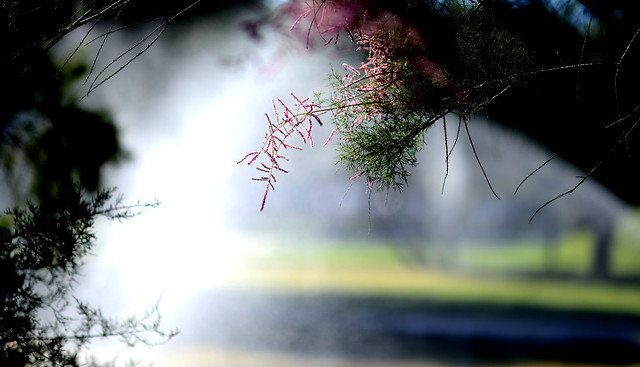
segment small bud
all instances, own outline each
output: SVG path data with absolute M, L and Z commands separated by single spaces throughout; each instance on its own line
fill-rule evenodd
M 342 65 L 346 70 L 350 71 L 355 74 L 357 75 L 361 75 L 360 71 L 359 71 L 353 67 L 345 63 L 342 64 Z
M 335 128 L 334 130 L 333 128 L 329 136 L 325 142 L 324 141 L 323 147 L 327 145 L 329 143 L 333 136 L 335 132 Z
M 317 115 L 313 114 L 310 114 L 311 116 L 315 118 L 315 119 L 318 123 L 320 126 L 324 126 L 323 125 L 320 119 Z
M 358 178 L 366 172 L 364 171 L 362 171 L 360 172 L 356 175 L 350 178 L 350 180 L 354 180 Z
M 254 161 L 257 156 L 260 153 L 258 152 L 251 152 L 247 154 L 241 159 L 242 160 L 237 161 L 237 164 L 241 163 L 245 160 L 250 156 L 254 155 L 254 157 L 250 160 L 249 164 Z

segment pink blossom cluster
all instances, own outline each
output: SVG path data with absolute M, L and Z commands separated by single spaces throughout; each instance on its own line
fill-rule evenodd
M 268 124 L 268 130 L 264 137 L 264 143 L 260 150 L 248 153 L 236 163 L 241 163 L 247 160 L 247 165 L 253 165 L 261 155 L 265 155 L 267 160 L 258 164 L 256 169 L 261 172 L 261 176 L 253 178 L 253 180 L 267 182 L 260 211 L 264 209 L 269 190 L 275 189 L 274 184 L 276 180 L 275 173 L 279 172 L 288 173 L 280 164 L 283 160 L 288 161 L 287 157 L 280 152 L 287 149 L 302 150 L 302 147 L 290 143 L 290 136 L 299 136 L 304 144 L 308 143 L 310 147 L 314 146 L 312 131 L 314 121 L 323 126 L 319 115 L 324 111 L 318 111 L 319 105 L 311 101 L 308 97 L 302 100 L 291 93 L 296 102 L 296 112 L 292 111 L 280 98 L 277 105 L 273 100 L 275 120 L 265 113 Z M 324 144 L 326 145 L 333 135 L 333 131 Z M 278 104 L 281 108 L 282 113 L 278 113 Z
M 394 54 L 399 47 L 411 42 L 419 42 L 416 32 L 412 32 L 410 27 L 402 24 L 394 14 L 383 12 L 375 8 L 369 0 L 309 0 L 304 2 L 292 1 L 284 11 L 297 15 L 289 31 L 298 31 L 301 27 L 301 22 L 305 20 L 307 27 L 303 28 L 308 46 L 311 34 L 318 34 L 326 45 L 337 42 L 341 30 L 345 30 L 357 45 L 357 50 L 366 50 L 368 54 L 367 60 L 357 67 L 343 63 L 346 73 L 334 93 L 329 105 L 321 110 L 319 104 L 309 102 L 309 98 L 301 100 L 292 94 L 297 103 L 299 111 L 295 113 L 278 98 L 278 104 L 283 110 L 281 119 L 274 101 L 275 123 L 267 114 L 268 128 L 263 146 L 260 150 L 248 154 L 237 163 L 247 160 L 249 165 L 253 164 L 262 153 L 268 157 L 267 163 L 260 163 L 256 168 L 263 174 L 253 180 L 266 181 L 266 186 L 261 208 L 263 211 L 269 190 L 273 190 L 276 179 L 274 175 L 275 171 L 286 172 L 280 165 L 280 160 L 289 160 L 279 152 L 283 149 L 303 150 L 300 146 L 288 144 L 290 136 L 299 135 L 304 144 L 314 145 L 311 132 L 313 119 L 321 125 L 320 114 L 330 111 L 353 119 L 347 131 L 339 131 L 340 140 L 352 139 L 350 134 L 362 124 L 375 123 L 376 119 L 382 118 L 383 110 L 395 104 L 403 87 L 402 70 L 408 65 L 408 61 L 398 61 Z M 372 188 L 372 178 L 362 169 L 350 179 L 354 180 L 363 175 L 368 178 L 368 187 Z M 336 131 L 332 130 L 324 146 L 328 143 Z
M 354 36 L 359 50 L 363 49 L 369 52 L 367 61 L 358 68 L 342 63 L 347 72 L 341 80 L 341 84 L 336 90 L 332 99 L 335 104 L 337 114 L 343 113 L 354 118 L 349 128 L 350 133 L 356 128 L 367 121 L 382 117 L 382 111 L 385 107 L 394 105 L 403 86 L 400 69 L 407 64 L 393 61 L 389 57 L 394 47 L 391 41 L 383 35 L 377 34 L 371 35 L 355 31 Z
M 354 28 L 361 23 L 363 16 L 371 12 L 372 7 L 370 1 L 362 0 L 310 0 L 305 2 L 297 1 L 290 1 L 286 10 L 287 13 L 293 14 L 296 18 L 289 30 L 303 36 L 306 40 L 307 46 L 311 44 L 311 35 L 319 35 L 325 45 L 337 42 L 341 31 L 346 30 L 348 34 Z M 299 27 L 299 24 L 305 20 L 305 27 Z
M 400 70 L 408 63 L 395 61 L 392 56 L 396 47 L 386 33 L 386 29 L 382 28 L 371 34 L 361 31 L 352 32 L 354 41 L 358 46 L 357 51 L 364 50 L 368 51 L 367 61 L 362 63 L 360 67 L 354 67 L 346 63 L 341 64 L 346 71 L 332 97 L 333 108 L 336 115 L 343 114 L 350 122 L 348 130 L 340 131 L 340 140 L 346 141 L 354 139 L 353 131 L 363 125 L 375 124 L 377 119 L 383 119 L 383 109 L 396 105 L 403 83 Z M 350 178 L 351 182 L 362 176 L 367 178 L 367 186 L 370 191 L 373 186 L 373 179 L 365 169 L 358 167 L 355 175 Z

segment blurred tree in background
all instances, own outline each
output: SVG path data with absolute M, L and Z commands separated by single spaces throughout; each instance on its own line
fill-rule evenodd
M 88 189 L 95 190 L 99 187 L 101 167 L 108 162 L 115 162 L 122 154 L 115 125 L 103 114 L 84 110 L 78 107 L 74 97 L 69 95 L 68 84 L 85 70 L 82 64 L 59 71 L 48 55 L 49 49 L 67 33 L 87 23 L 96 17 L 118 9 L 109 2 L 96 2 L 93 9 L 76 9 L 77 1 L 3 1 L 0 16 L 0 35 L 5 42 L 0 59 L 0 80 L 5 89 L 0 110 L 0 160 L 5 172 L 5 180 L 11 184 L 15 202 L 28 198 L 38 201 L 45 201 L 54 192 L 56 185 L 77 182 Z
M 90 35 L 100 42 L 108 42 L 109 34 L 118 30 L 148 24 L 156 25 L 155 29 L 141 39 L 139 44 L 145 49 L 151 46 L 172 22 L 201 14 L 208 14 L 224 8 L 235 2 L 229 1 L 204 2 L 188 0 L 158 3 L 146 0 L 87 1 L 67 0 L 45 1 L 41 0 L 9 1 L 1 0 L 0 5 L 0 37 L 6 41 L 0 54 L 0 81 L 6 90 L 0 108 L 0 163 L 4 168 L 6 178 L 12 185 L 16 199 L 46 200 L 58 184 L 76 182 L 90 190 L 99 189 L 101 168 L 106 164 L 115 162 L 124 157 L 124 149 L 120 146 L 117 128 L 103 111 L 86 111 L 78 106 L 79 97 L 70 93 L 70 85 L 80 77 L 90 80 L 90 91 L 120 71 L 94 70 L 92 65 L 54 64 L 49 55 L 51 48 L 67 34 L 81 27 L 87 29 L 83 45 Z M 125 66 L 141 55 L 131 50 L 122 54 Z M 109 30 L 101 34 L 90 33 L 99 24 L 108 24 Z
M 5 41 L 0 56 L 0 80 L 5 90 L 0 108 L 0 160 L 5 184 L 10 185 L 11 199 L 5 198 L 4 204 L 21 203 L 18 207 L 6 211 L 0 227 L 0 267 L 2 282 L 0 286 L 0 363 L 4 366 L 48 365 L 77 366 L 76 355 L 98 333 L 128 333 L 136 329 L 103 317 L 99 311 L 79 302 L 71 308 L 71 296 L 82 258 L 88 254 L 94 242 L 92 227 L 97 216 L 122 217 L 125 211 L 115 207 L 105 208 L 111 192 L 98 192 L 91 200 L 84 197 L 85 188 L 92 191 L 99 189 L 101 167 L 121 154 L 115 126 L 104 115 L 82 110 L 65 93 L 68 80 L 83 68 L 68 69 L 62 75 L 49 58 L 48 51 L 58 39 L 106 9 L 97 3 L 94 13 L 76 13 L 74 1 L 2 1 L 0 9 L 0 37 Z
M 5 198 L 4 205 L 18 205 L 0 218 L 0 366 L 77 366 L 82 362 L 77 358 L 93 340 L 111 338 L 132 346 L 138 343 L 153 344 L 171 339 L 178 331 L 161 331 L 157 307 L 138 317 L 115 319 L 103 315 L 101 311 L 73 297 L 73 286 L 78 283 L 79 270 L 85 256 L 90 254 L 95 241 L 94 224 L 98 217 L 121 220 L 136 216 L 138 209 L 158 205 L 154 203 L 125 206 L 121 197 L 113 198 L 113 190 L 101 189 L 101 171 L 105 164 L 117 162 L 123 155 L 115 125 L 105 113 L 85 110 L 78 106 L 78 98 L 69 92 L 70 83 L 76 78 L 87 74 L 88 67 L 84 65 L 55 65 L 48 52 L 54 44 L 68 33 L 83 26 L 92 27 L 101 22 L 114 22 L 123 14 L 120 25 L 127 26 L 160 18 L 161 27 L 168 27 L 169 20 L 194 3 L 193 1 L 164 3 L 122 0 L 110 1 L 38 0 L 2 1 L 0 5 L 0 38 L 4 41 L 0 57 L 0 81 L 5 90 L 0 107 L 0 161 L 3 182 L 10 186 L 11 198 Z M 90 365 L 98 365 L 99 361 L 91 361 Z

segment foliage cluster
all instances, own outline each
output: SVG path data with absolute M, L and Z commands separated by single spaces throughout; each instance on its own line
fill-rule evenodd
M 44 205 L 27 204 L 25 208 L 10 209 L 2 219 L 0 230 L 0 352 L 0 364 L 4 366 L 73 366 L 78 364 L 77 355 L 94 339 L 115 337 L 130 345 L 141 342 L 151 344 L 169 339 L 176 335 L 177 330 L 161 331 L 157 306 L 141 317 L 133 317 L 121 320 L 111 319 L 103 315 L 100 310 L 72 297 L 84 256 L 90 254 L 95 242 L 94 224 L 97 218 L 102 217 L 112 220 L 130 219 L 146 207 L 155 207 L 158 203 L 123 205 L 121 196 L 112 201 L 113 190 L 101 190 L 89 196 L 79 186 L 71 188 L 59 189 L 58 194 Z
M 162 331 L 157 305 L 141 316 L 118 319 L 107 317 L 100 310 L 74 297 L 74 290 L 84 258 L 90 254 L 95 242 L 94 223 L 99 218 L 122 220 L 134 217 L 142 208 L 153 207 L 158 203 L 124 205 L 121 197 L 113 198 L 114 190 L 101 190 L 101 167 L 122 157 L 116 126 L 104 114 L 87 111 L 79 107 L 75 95 L 70 100 L 67 89 L 69 80 L 87 73 L 85 83 L 89 82 L 89 91 L 106 81 L 142 54 L 137 47 L 147 42 L 146 51 L 175 18 L 200 1 L 194 0 L 176 10 L 141 0 L 36 0 L 22 1 L 0 0 L 0 36 L 5 42 L 0 57 L 0 80 L 7 91 L 0 106 L 0 163 L 3 182 L 10 186 L 13 201 L 21 203 L 27 198 L 33 201 L 7 211 L 0 219 L 0 366 L 75 366 L 79 364 L 78 354 L 85 351 L 92 340 L 105 338 L 118 339 L 131 346 L 137 343 L 154 344 L 172 338 L 178 330 Z M 94 72 L 100 52 L 110 34 L 118 30 L 126 13 L 123 27 L 154 21 L 161 23 L 158 27 L 102 70 Z M 48 52 L 65 35 L 83 26 L 88 29 L 74 54 L 85 44 L 102 42 L 91 66 L 72 65 L 70 56 L 63 65 L 54 65 Z M 108 30 L 91 39 L 92 30 L 106 20 Z M 107 69 L 133 52 L 132 56 L 110 74 Z M 154 19 L 148 19 L 137 12 L 146 8 L 153 8 Z
M 302 8 L 295 8 L 300 14 L 291 28 L 302 27 L 303 20 L 307 19 L 307 43 L 314 30 L 327 44 L 336 43 L 340 32 L 346 33 L 356 45 L 356 52 L 364 52 L 367 58 L 357 67 L 345 64 L 346 75 L 333 75 L 333 93 L 327 98 L 319 98 L 316 105 L 321 113 L 330 113 L 339 145 L 338 162 L 346 167 L 352 178 L 366 177 L 370 190 L 375 183 L 378 189 L 402 189 L 407 182 L 410 167 L 417 165 L 416 155 L 424 146 L 423 134 L 438 121 L 452 113 L 458 115 L 461 123 L 488 103 L 517 80 L 536 69 L 529 53 L 518 37 L 499 25 L 494 17 L 490 1 L 479 4 L 464 0 L 431 1 L 421 2 L 421 11 L 428 13 L 431 20 L 453 31 L 434 44 L 430 41 L 438 38 L 440 34 L 424 34 L 436 29 L 421 29 L 419 25 L 408 22 L 396 12 L 375 8 L 370 4 L 340 0 L 314 1 L 307 1 Z M 398 12 L 413 11 L 414 3 L 407 2 L 404 9 L 393 9 Z M 299 116 L 304 119 L 311 114 L 305 110 Z M 447 156 L 451 153 L 447 144 Z

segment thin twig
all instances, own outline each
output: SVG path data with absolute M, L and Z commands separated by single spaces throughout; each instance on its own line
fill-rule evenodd
M 201 0 L 194 0 L 191 4 L 169 18 L 162 24 L 157 27 L 146 36 L 115 59 L 111 61 L 108 65 L 104 67 L 100 73 L 95 77 L 88 91 L 81 99 L 83 99 L 88 96 L 91 92 L 109 80 L 148 50 L 153 45 L 154 45 L 166 30 L 172 21 L 200 3 Z M 144 49 L 139 52 L 123 65 L 103 80 L 96 84 L 97 81 L 102 74 L 112 65 L 127 54 L 142 44 L 158 32 L 159 32 Z
M 455 139 L 450 149 L 447 148 L 448 141 L 447 140 L 446 121 L 445 123 L 444 119 L 446 115 L 443 115 L 443 120 L 445 132 L 445 141 L 446 157 L 445 157 L 447 168 L 446 166 L 446 171 L 445 176 L 443 180 L 443 183 L 441 193 L 442 195 L 444 192 L 444 188 L 446 180 L 448 176 L 449 168 L 449 159 L 459 140 L 462 122 L 462 117 L 459 117 L 459 120 L 458 127 Z
M 605 160 L 603 159 L 595 165 L 589 173 L 581 178 L 581 180 L 573 187 L 569 190 L 564 192 L 549 200 L 537 209 L 534 213 L 529 219 L 529 223 L 531 223 L 535 216 L 545 207 L 564 196 L 568 195 L 572 193 L 588 179 L 602 163 Z
M 581 52 L 579 56 L 578 65 L 580 65 L 582 62 L 583 55 L 585 50 L 591 26 L 591 25 L 594 15 L 595 14 L 591 13 L 591 16 L 585 32 L 585 36 L 583 42 Z M 578 68 L 577 72 L 576 93 L 576 99 L 580 98 L 579 97 L 580 76 L 580 72 L 581 68 L 579 66 Z
M 444 133 L 445 153 L 445 159 L 446 167 L 441 190 L 441 195 L 442 193 L 443 195 L 446 182 L 449 172 L 449 155 L 448 140 L 446 124 L 446 118 L 447 117 L 443 116 L 443 129 Z
M 105 44 L 110 33 L 113 29 L 124 7 L 124 4 L 119 10 L 117 14 L 114 18 L 108 32 L 105 35 L 103 39 L 95 56 L 90 69 L 83 84 L 83 85 L 87 83 L 96 65 L 99 58 L 99 56 Z
M 155 18 L 147 19 L 137 22 L 121 26 L 117 28 L 108 31 L 96 36 L 84 44 L 84 46 L 88 46 L 94 42 L 113 33 L 119 32 L 127 29 L 136 27 L 145 24 L 149 23 L 153 23 L 164 20 L 164 17 L 157 17 Z
M 463 118 L 464 125 L 474 154 L 477 162 L 482 171 L 482 172 L 489 187 L 492 192 L 497 199 L 500 200 L 500 198 L 495 191 L 492 186 L 488 177 L 475 148 L 468 126 L 467 120 Z
M 449 152 L 448 151 L 449 156 L 450 156 L 455 148 L 456 145 L 459 140 L 461 130 L 462 122 L 462 118 L 463 117 L 459 116 L 459 120 L 458 127 L 455 140 Z
M 572 193 L 588 179 L 601 166 L 608 156 L 612 154 L 618 147 L 620 145 L 625 142 L 628 137 L 631 133 L 636 127 L 640 121 L 638 118 L 633 125 L 610 150 L 586 175 L 582 177 L 580 181 L 573 187 L 569 190 L 564 192 L 549 200 L 537 209 L 531 217 L 529 223 L 533 220 L 536 215 L 545 207 L 564 196 L 568 195 Z
M 535 75 L 546 72 L 560 71 L 569 69 L 586 67 L 609 66 L 615 66 L 619 63 L 607 62 L 592 62 L 590 63 L 583 63 L 567 65 L 543 69 L 531 72 L 524 74 L 525 75 Z
M 612 126 L 624 121 L 624 120 L 628 119 L 628 118 L 639 110 L 640 110 L 640 105 L 638 105 L 628 114 L 625 116 L 615 121 L 608 124 L 605 128 L 611 128 Z
M 58 70 L 58 75 L 62 69 L 63 70 L 73 57 L 78 51 L 83 44 L 83 43 L 92 31 L 97 25 L 99 23 L 99 19 L 98 18 L 86 33 L 82 39 L 77 45 L 76 47 L 63 64 Z
M 367 185 L 368 195 L 368 235 L 372 234 L 371 233 L 372 224 L 371 219 L 371 198 L 373 189 L 372 186 Z
M 620 115 L 619 101 L 618 96 L 618 78 L 620 70 L 621 65 L 629 50 L 631 46 L 634 42 L 640 32 L 640 28 L 638 28 L 638 29 L 630 41 L 625 49 L 625 50 L 618 61 L 617 64 L 616 72 L 614 78 L 614 92 L 616 104 L 618 115 Z
M 514 192 L 514 195 L 518 193 L 517 192 L 522 185 L 523 185 L 525 181 L 535 174 L 535 173 L 552 160 L 556 157 L 558 156 L 558 152 L 551 157 L 530 173 L 523 179 L 517 187 Z
M 312 9 L 314 10 L 313 12 L 313 16 L 307 32 L 306 41 L 306 47 L 308 50 L 310 43 L 310 35 L 315 23 L 318 33 L 323 40 L 325 40 L 324 39 L 319 28 L 319 23 L 316 19 L 319 12 L 322 6 L 324 6 L 325 0 L 322 0 L 317 9 L 315 7 L 315 1 L 313 1 Z
M 80 99 L 84 99 L 86 97 L 94 90 L 109 80 L 148 50 L 155 43 L 168 27 L 168 22 L 155 29 L 151 32 L 144 38 L 137 43 L 119 56 L 113 60 L 105 67 L 102 70 L 94 79 L 86 94 Z M 115 63 L 120 59 L 140 45 L 148 39 L 157 31 L 160 30 L 158 34 L 148 45 L 115 71 L 98 83 L 96 83 L 99 78 L 109 67 Z

